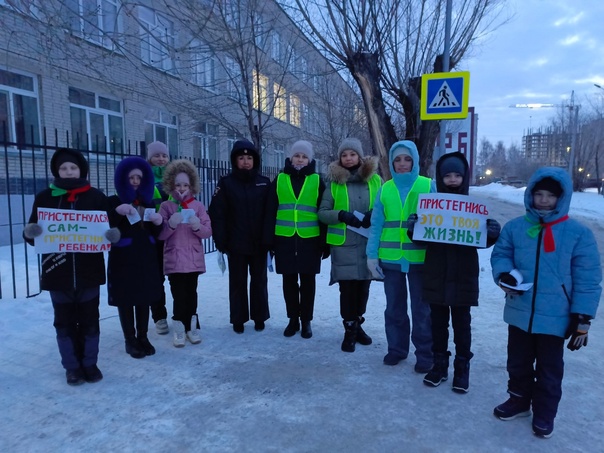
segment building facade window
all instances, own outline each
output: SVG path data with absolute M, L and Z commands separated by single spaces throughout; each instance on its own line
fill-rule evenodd
M 80 149 L 87 149 L 95 151 L 121 153 L 124 149 L 124 135 L 122 105 L 121 101 L 102 96 L 95 93 L 72 87 L 69 87 L 69 94 L 71 125 L 71 146 Z
M 11 8 L 21 13 L 33 16 L 39 18 L 41 17 L 39 13 L 40 11 L 39 6 L 40 0 L 0 0 L 0 6 L 6 6 Z
M 243 90 L 243 79 L 240 67 L 236 60 L 229 57 L 228 56 L 225 63 L 226 75 L 226 94 L 240 104 L 247 105 L 245 94 Z
M 219 143 L 218 136 L 219 129 L 217 125 L 205 123 L 200 123 L 195 133 L 194 147 L 195 157 L 202 159 L 218 160 L 220 158 L 218 144 Z
M 274 117 L 282 121 L 287 121 L 287 92 L 283 87 L 276 83 L 273 84 L 274 108 L 273 113 Z
M 68 11 L 69 23 L 71 30 L 82 35 L 85 39 L 101 45 L 110 49 L 115 49 L 122 27 L 118 13 L 120 9 L 120 4 L 119 0 L 66 0 L 65 4 Z
M 274 147 L 273 166 L 274 166 L 278 168 L 283 168 L 285 161 L 285 145 L 281 142 L 276 142 L 274 143 Z
M 301 105 L 299 97 L 290 93 L 289 100 L 289 120 L 290 124 L 297 127 L 301 127 Z
M 193 81 L 198 85 L 210 91 L 215 92 L 217 91 L 216 80 L 216 58 L 207 46 L 199 45 L 193 53 Z
M 147 144 L 151 143 L 154 141 L 160 141 L 167 145 L 171 157 L 175 157 L 179 155 L 178 148 L 178 136 L 177 117 L 166 112 L 160 112 L 160 122 L 145 121 L 145 140 Z
M 268 112 L 268 77 L 261 74 L 254 70 L 253 73 L 253 107 L 257 110 Z
M 153 10 L 139 5 L 140 34 L 141 44 L 141 58 L 143 62 L 149 65 L 162 70 L 169 71 L 174 70 L 174 63 L 172 57 L 172 51 L 175 42 L 174 33 L 174 24 L 170 20 Z
M 38 87 L 36 77 L 0 69 L 0 141 L 16 142 L 20 145 L 40 145 L 40 128 L 38 102 Z

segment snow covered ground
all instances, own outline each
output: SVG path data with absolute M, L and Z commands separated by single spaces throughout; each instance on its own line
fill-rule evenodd
M 562 397 L 553 438 L 545 440 L 532 436 L 529 417 L 506 422 L 494 418 L 492 408 L 506 399 L 506 326 L 502 320 L 503 294 L 490 279 L 489 250 L 481 250 L 480 306 L 473 310 L 473 358 L 469 393 L 462 396 L 451 391 L 450 380 L 435 389 L 422 385 L 422 376 L 413 372 L 413 356 L 393 368 L 381 364 L 386 347 L 383 320 L 385 300 L 381 283 L 373 283 L 364 329 L 373 337 L 374 343 L 351 354 L 340 352 L 343 329 L 339 313 L 337 285 L 329 286 L 329 260 L 323 261 L 323 272 L 318 276 L 313 339 L 286 338 L 281 334 L 287 322 L 280 277 L 269 273 L 270 319 L 264 332 L 256 332 L 249 322 L 243 335 L 234 334 L 229 323 L 227 275 L 221 275 L 214 253 L 207 256 L 208 272 L 199 278 L 199 306 L 203 343 L 174 349 L 171 336 L 159 336 L 150 328 L 150 338 L 158 354 L 137 361 L 126 354 L 116 309 L 108 306 L 102 287 L 100 367 L 106 377 L 101 382 L 75 387 L 66 385 L 52 327 L 52 309 L 47 292 L 33 298 L 0 299 L 0 452 L 98 451 L 147 452 L 181 451 L 226 452 L 460 452 L 578 452 L 599 450 L 604 442 L 604 393 L 599 386 L 604 370 L 604 324 L 601 319 L 594 320 L 587 348 L 565 354 L 566 368 Z M 490 199 L 498 221 L 522 214 L 523 190 L 494 184 L 472 189 L 472 194 Z M 604 218 L 604 198 L 594 193 L 574 194 L 571 214 L 597 226 Z M 5 276 L 10 265 L 8 248 L 0 248 L 0 265 Z M 604 229 L 595 232 L 602 243 Z

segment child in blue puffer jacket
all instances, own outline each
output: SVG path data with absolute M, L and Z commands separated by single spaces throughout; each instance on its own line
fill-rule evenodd
M 567 348 L 573 351 L 587 345 L 587 333 L 591 319 L 595 317 L 601 293 L 601 270 L 600 257 L 594 236 L 588 228 L 568 216 L 572 192 L 572 182 L 566 171 L 560 168 L 545 167 L 538 170 L 531 178 L 527 186 L 524 199 L 527 214 L 510 221 L 504 227 L 492 253 L 491 261 L 494 280 L 507 293 L 503 319 L 508 323 L 508 351 L 507 368 L 509 376 L 508 387 L 509 399 L 494 409 L 494 415 L 503 420 L 509 420 L 522 416 L 529 416 L 533 410 L 532 428 L 535 436 L 548 438 L 553 434 L 554 422 L 562 392 L 564 339 L 570 337 Z M 520 278 L 528 284 L 519 288 Z

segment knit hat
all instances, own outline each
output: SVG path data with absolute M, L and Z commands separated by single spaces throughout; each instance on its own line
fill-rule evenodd
M 250 141 L 245 139 L 241 139 L 236 141 L 233 145 L 230 156 L 232 167 L 236 169 L 236 158 L 242 155 L 250 155 L 254 158 L 254 163 L 253 168 L 258 168 L 260 164 L 260 157 L 258 153 L 254 144 Z
M 88 163 L 82 154 L 78 151 L 66 148 L 58 148 L 52 156 L 50 165 L 53 176 L 57 178 L 59 177 L 59 168 L 63 163 L 68 162 L 76 164 L 80 170 L 80 179 L 86 179 L 88 172 Z
M 299 153 L 305 154 L 308 157 L 309 161 L 313 161 L 314 155 L 313 148 L 311 143 L 307 141 L 303 140 L 299 140 L 293 144 L 291 148 L 287 153 L 286 157 L 291 160 L 294 154 Z
M 401 155 L 407 155 L 411 157 L 411 153 L 409 149 L 403 146 L 400 146 L 396 148 L 392 154 L 392 160 L 393 162 L 396 158 L 397 157 Z
M 440 177 L 443 177 L 449 173 L 457 173 L 464 177 L 465 177 L 465 164 L 462 160 L 457 157 L 451 157 L 443 159 L 440 168 Z
M 536 183 L 533 187 L 531 191 L 532 194 L 539 190 L 546 190 L 552 193 L 558 198 L 562 195 L 563 190 L 561 184 L 556 180 L 550 177 L 545 177 Z
M 154 141 L 147 146 L 147 160 L 151 159 L 154 155 L 161 154 L 165 154 L 169 156 L 169 154 L 168 150 L 166 146 L 163 142 L 158 141 Z
M 357 153 L 361 158 L 364 157 L 364 154 L 360 140 L 352 137 L 344 139 L 341 143 L 338 149 L 338 158 L 341 159 L 342 153 L 347 150 L 351 150 Z

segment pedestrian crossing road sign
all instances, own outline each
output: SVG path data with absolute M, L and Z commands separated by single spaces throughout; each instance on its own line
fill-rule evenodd
M 421 102 L 421 109 L 420 116 L 422 120 L 459 119 L 466 118 L 468 114 L 469 94 L 469 72 L 448 72 L 446 73 L 440 73 L 426 74 L 422 75 Z

